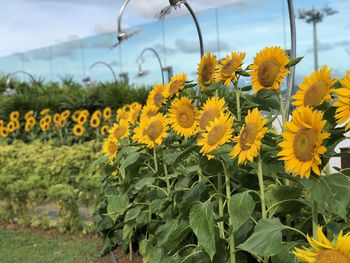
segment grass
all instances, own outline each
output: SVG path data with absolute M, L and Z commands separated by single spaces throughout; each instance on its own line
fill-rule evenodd
M 68 263 L 72 262 L 76 263 L 95 262 L 100 262 L 100 256 L 99 256 L 101 241 L 97 240 L 85 240 L 74 237 L 58 236 L 49 236 L 30 232 L 22 231 L 0 229 L 0 261 L 9 263 L 12 262 L 39 263 L 43 262 L 48 263 L 48 262 L 53 263 L 57 262 L 62 263 Z

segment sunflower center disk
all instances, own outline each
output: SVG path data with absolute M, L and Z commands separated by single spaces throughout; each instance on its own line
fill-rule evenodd
M 274 58 L 270 58 L 262 63 L 259 68 L 258 72 L 259 82 L 265 87 L 271 87 L 274 83 L 279 73 L 280 69 L 280 65 Z
M 155 115 L 156 115 L 156 111 L 152 110 L 149 110 L 146 114 L 146 116 L 150 118 L 151 117 Z
M 181 80 L 177 80 L 173 81 L 170 85 L 169 90 L 169 92 L 172 94 L 176 93 L 181 87 L 183 85 L 183 81 Z
M 111 143 L 108 145 L 108 149 L 109 153 L 113 155 L 117 150 L 117 146 L 113 143 Z
M 350 259 L 344 255 L 340 252 L 336 250 L 321 250 L 318 254 L 315 263 L 350 263 Z
M 226 129 L 225 125 L 221 125 L 223 124 L 214 126 L 208 134 L 208 144 L 212 146 L 218 144 L 223 137 L 224 137 Z
M 193 110 L 190 106 L 186 105 L 184 105 L 180 107 L 177 113 L 177 120 L 179 124 L 182 128 L 191 128 L 193 125 L 195 121 L 195 114 Z
M 161 106 L 163 99 L 163 95 L 161 93 L 157 93 L 154 97 L 154 103 L 157 107 Z
M 294 152 L 297 159 L 303 162 L 306 162 L 311 160 L 313 156 L 316 143 L 316 133 L 314 129 L 302 128 L 296 133 L 294 140 L 293 145 Z
M 204 64 L 202 71 L 201 77 L 203 81 L 203 83 L 207 83 L 211 79 L 213 72 L 213 68 L 211 64 L 207 63 L 208 64 Z
M 205 130 L 207 126 L 208 126 L 210 121 L 213 121 L 220 116 L 220 112 L 218 110 L 214 109 L 207 109 L 209 110 L 205 110 L 201 117 L 199 121 L 199 123 L 201 130 Z
M 122 125 L 118 127 L 113 131 L 113 133 L 114 137 L 118 140 L 124 135 L 126 131 L 126 127 Z
M 231 60 L 228 61 L 223 65 L 222 70 L 222 75 L 227 76 L 229 76 L 233 74 L 235 70 L 235 63 L 232 58 Z
M 327 85 L 322 81 L 317 81 L 317 82 L 310 86 L 308 90 L 306 92 L 304 98 L 304 104 L 307 106 L 315 106 L 321 103 L 327 93 Z
M 239 143 L 242 150 L 246 150 L 250 149 L 251 145 L 255 142 L 255 140 L 257 133 L 257 125 L 254 123 L 248 123 L 243 129 L 242 134 L 241 132 Z
M 162 125 L 161 121 L 157 120 L 152 122 L 151 122 L 145 130 L 144 134 L 148 136 L 150 139 L 154 141 L 155 140 L 161 135 L 163 126 Z

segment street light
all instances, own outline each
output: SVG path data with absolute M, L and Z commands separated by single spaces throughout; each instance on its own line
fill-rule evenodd
M 140 77 L 145 75 L 148 73 L 143 72 L 141 67 L 143 60 L 143 56 L 145 52 L 149 51 L 153 53 L 156 57 L 159 63 L 161 73 L 162 77 L 162 81 L 164 85 L 165 83 L 165 81 L 164 76 L 162 63 L 159 55 L 155 49 L 151 48 L 147 48 L 143 49 L 138 57 L 137 61 L 139 62 L 139 74 L 138 74 Z
M 33 83 L 33 84 L 37 85 L 37 83 L 34 77 L 29 73 L 23 70 L 19 70 L 9 74 L 9 75 L 6 80 L 6 89 L 3 94 L 4 96 L 8 96 L 12 95 L 16 93 L 16 91 L 15 89 L 11 89 L 10 85 L 11 81 L 14 76 L 19 74 L 23 74 L 29 77 Z
M 317 51 L 318 53 L 317 40 L 317 32 L 316 27 L 317 23 L 318 23 L 322 22 L 325 17 L 333 15 L 337 13 L 337 11 L 332 9 L 332 8 L 326 6 L 326 7 L 320 10 L 313 8 L 309 10 L 299 10 L 299 19 L 304 20 L 308 23 L 312 23 L 313 25 L 313 32 L 314 52 L 314 66 L 316 71 L 318 68 L 318 58 Z
M 113 68 L 107 63 L 102 61 L 98 61 L 94 63 L 89 67 L 89 70 L 86 77 L 84 79 L 83 77 L 83 82 L 86 83 L 87 86 L 90 86 L 91 82 L 91 78 L 90 76 L 91 74 L 91 70 L 97 65 L 103 65 L 107 67 L 111 72 L 113 76 L 114 80 L 114 82 L 117 82 L 117 78 L 114 71 L 113 72 Z
M 130 1 L 131 0 L 126 0 L 121 7 L 117 20 L 118 28 L 118 33 L 117 35 L 118 43 L 117 43 L 113 46 L 115 47 L 125 40 L 126 40 L 137 33 L 137 31 L 130 33 L 126 33 L 126 32 L 122 30 L 122 17 L 124 12 L 126 8 L 126 7 Z

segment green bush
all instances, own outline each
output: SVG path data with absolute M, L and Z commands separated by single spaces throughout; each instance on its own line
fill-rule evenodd
M 12 145 L 0 145 L 0 220 L 11 221 L 17 221 L 25 225 L 42 226 L 47 227 L 47 212 L 44 208 L 38 215 L 38 206 L 56 203 L 58 218 L 50 222 L 50 226 L 56 227 L 60 230 L 65 231 L 84 231 L 91 228 L 91 222 L 85 222 L 79 212 L 79 207 L 85 207 L 90 208 L 94 203 L 100 187 L 100 175 L 98 167 L 93 162 L 99 158 L 100 154 L 94 150 L 98 147 L 92 142 L 74 145 L 70 147 L 66 146 L 57 147 L 36 141 L 29 145 L 19 141 L 15 141 Z

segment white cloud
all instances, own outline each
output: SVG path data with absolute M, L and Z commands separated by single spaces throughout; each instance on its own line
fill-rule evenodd
M 177 39 L 175 42 L 176 48 L 180 51 L 186 53 L 198 53 L 199 51 L 199 43 L 198 41 L 194 41 L 181 39 Z M 226 51 L 230 50 L 230 48 L 229 44 L 221 40 L 219 42 L 215 41 L 208 41 L 204 43 L 204 45 L 205 51 L 209 51 L 213 53 L 218 52 L 219 50 L 219 45 L 220 47 L 220 51 Z

